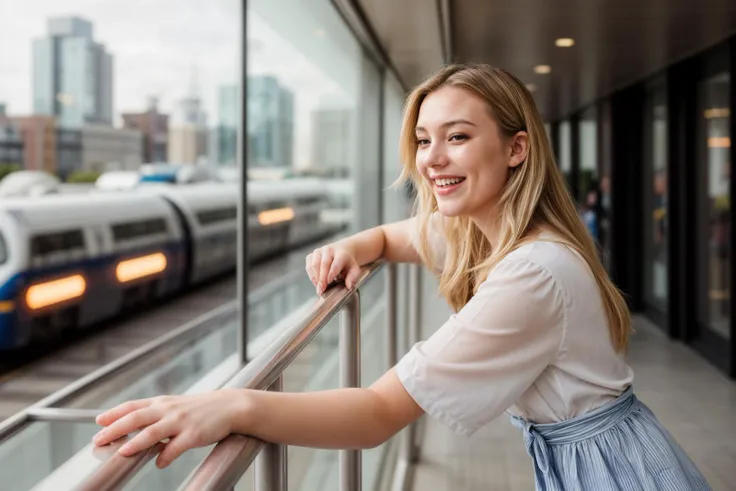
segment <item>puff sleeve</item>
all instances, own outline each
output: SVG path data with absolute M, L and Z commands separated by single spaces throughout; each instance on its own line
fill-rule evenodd
M 561 345 L 565 328 L 565 303 L 561 289 L 547 270 L 525 258 L 513 258 L 507 257 L 494 268 L 476 294 L 459 313 L 455 314 L 427 340 L 416 344 L 397 364 L 396 373 L 407 391 L 424 411 L 458 433 L 468 436 L 512 406 L 554 359 Z

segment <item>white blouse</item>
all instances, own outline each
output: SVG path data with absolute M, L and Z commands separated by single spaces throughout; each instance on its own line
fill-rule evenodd
M 565 245 L 550 241 L 554 237 L 546 232 L 536 240 L 522 246 L 505 257 L 491 272 L 474 297 L 427 340 L 418 343 L 397 363 L 396 372 L 405 388 L 423 410 L 460 434 L 470 435 L 505 411 L 535 423 L 559 422 L 588 412 L 619 396 L 633 382 L 633 372 L 622 357 L 612 347 L 605 313 L 595 280 L 582 257 Z M 430 244 L 440 258 L 445 254 L 441 231 L 430 230 Z M 417 234 L 414 229 L 411 240 L 416 244 Z

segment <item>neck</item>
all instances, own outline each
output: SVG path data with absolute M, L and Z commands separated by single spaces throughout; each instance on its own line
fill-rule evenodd
M 491 248 L 494 249 L 498 242 L 498 232 L 499 230 L 498 217 L 493 209 L 489 212 L 484 212 L 478 216 L 471 216 L 471 221 L 480 229 L 491 245 Z

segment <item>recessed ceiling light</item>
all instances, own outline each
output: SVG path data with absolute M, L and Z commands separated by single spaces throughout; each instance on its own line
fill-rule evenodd
M 535 84 L 526 84 L 527 89 L 531 92 L 537 91 L 536 90 L 537 88 Z
M 534 69 L 535 73 L 542 74 L 549 74 L 551 71 L 551 67 L 548 65 L 538 65 L 534 67 Z
M 572 47 L 575 43 L 575 41 L 571 38 L 560 38 L 555 41 L 556 46 L 561 47 Z

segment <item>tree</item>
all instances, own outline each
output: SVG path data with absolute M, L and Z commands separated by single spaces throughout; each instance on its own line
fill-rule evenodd
M 102 173 L 95 171 L 90 171 L 78 170 L 73 172 L 67 177 L 66 182 L 69 183 L 94 183 L 99 177 Z
M 20 166 L 16 164 L 4 163 L 0 163 L 0 179 L 1 181 L 4 177 L 13 172 L 20 170 L 21 168 Z

